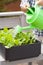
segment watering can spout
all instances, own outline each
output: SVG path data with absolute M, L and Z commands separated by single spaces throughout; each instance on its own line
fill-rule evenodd
M 32 25 L 28 25 L 30 26 L 22 27 L 22 30 L 28 30 L 34 28 Z
M 32 25 L 24 27 L 22 27 L 18 25 L 15 27 L 15 30 L 16 34 L 22 32 L 23 30 L 27 30 L 35 28 L 32 26 Z

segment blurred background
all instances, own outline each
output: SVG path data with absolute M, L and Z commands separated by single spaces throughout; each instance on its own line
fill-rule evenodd
M 5 12 L 8 11 L 6 12 L 11 11 L 20 11 L 20 1 L 22 0 L 0 0 L 0 12 Z

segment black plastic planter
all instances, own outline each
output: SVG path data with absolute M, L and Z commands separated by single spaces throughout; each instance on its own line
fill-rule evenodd
M 13 47 L 8 49 L 4 47 L 4 46 L 0 44 L 0 53 L 6 60 L 13 61 L 23 59 L 35 57 L 39 56 L 41 52 L 41 42 L 37 41 L 36 43 L 32 44 L 25 45 L 21 46 Z

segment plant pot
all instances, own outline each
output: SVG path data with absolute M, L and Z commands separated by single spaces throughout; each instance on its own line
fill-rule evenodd
M 35 43 L 26 45 L 19 46 L 13 47 L 8 49 L 6 48 L 1 44 L 0 45 L 0 53 L 5 59 L 6 60 L 13 61 L 17 60 L 30 58 L 39 56 L 41 53 L 41 42 L 37 41 Z

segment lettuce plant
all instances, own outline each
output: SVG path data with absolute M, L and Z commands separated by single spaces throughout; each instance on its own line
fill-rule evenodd
M 22 32 L 18 33 L 15 37 L 13 35 L 14 29 L 3 28 L 5 29 L 1 30 L 0 31 L 0 44 L 3 44 L 6 48 L 10 48 L 14 46 L 18 46 L 30 44 L 36 43 L 34 42 L 36 41 L 32 32 Z

